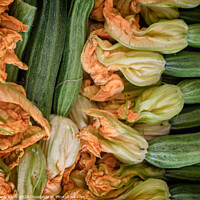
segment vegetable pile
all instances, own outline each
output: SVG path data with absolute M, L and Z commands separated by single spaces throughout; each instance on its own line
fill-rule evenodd
M 200 44 L 200 0 L 73 0 L 69 1 L 57 0 L 2 0 L 0 4 L 0 155 L 0 199 L 19 200 L 37 199 L 44 200 L 70 199 L 83 200 L 139 200 L 200 199 L 200 56 L 199 52 Z

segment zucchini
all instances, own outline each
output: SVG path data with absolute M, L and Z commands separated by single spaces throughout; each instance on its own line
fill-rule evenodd
M 175 85 L 179 83 L 182 79 L 183 78 L 171 76 L 167 75 L 164 73 L 163 72 L 161 79 L 162 77 L 162 82 L 169 84 L 174 84 Z
M 200 23 L 200 6 L 198 6 L 198 7 L 190 9 L 179 9 L 179 18 L 183 19 L 188 24 L 196 23 Z
M 177 77 L 200 77 L 200 52 L 193 52 L 185 51 L 181 51 L 181 52 L 174 54 L 166 55 L 164 56 L 165 60 L 166 61 L 164 74 Z
M 196 181 L 200 181 L 200 164 L 196 164 L 194 165 L 188 166 L 175 169 L 166 169 L 165 172 L 164 179 L 171 180 L 179 180 Z
M 188 25 L 188 33 L 187 37 L 188 41 L 188 45 L 192 47 L 199 48 L 200 48 L 200 24 L 190 24 L 192 25 Z
M 38 13 L 34 28 L 28 45 L 28 49 L 26 53 L 25 59 L 25 63 L 30 67 L 26 75 L 25 84 L 25 89 L 29 100 L 33 101 L 43 114 L 44 117 L 48 119 L 51 112 L 52 103 L 55 84 L 58 71 L 62 56 L 64 46 L 64 42 L 66 30 L 67 12 L 67 1 L 59 0 L 42 0 L 38 2 Z
M 178 85 L 181 89 L 184 95 L 184 103 L 187 104 L 191 104 L 200 103 L 200 79 L 188 79 L 181 81 Z
M 180 130 L 185 129 L 192 128 L 200 126 L 200 105 L 191 105 L 193 106 L 185 107 L 184 107 L 182 111 L 176 116 L 169 121 L 171 125 L 171 130 Z
M 36 9 L 35 5 L 29 5 L 29 4 L 24 2 L 21 0 L 15 0 L 10 9 L 9 10 L 9 15 L 10 15 L 16 18 L 22 22 L 24 24 L 28 25 L 28 29 L 27 32 L 25 32 L 21 33 L 22 37 L 22 40 L 17 42 L 15 50 L 15 53 L 19 59 L 19 60 L 23 60 L 23 59 L 27 45 L 30 35 L 32 29 L 32 25 L 35 17 L 37 7 Z M 10 82 L 16 82 L 17 80 L 19 69 L 19 68 L 13 65 L 7 64 L 6 70 L 7 76 L 7 81 Z
M 67 27 L 68 27 L 66 35 L 64 51 L 63 55 L 62 62 L 59 72 L 55 90 L 54 101 L 53 105 L 54 113 L 61 116 L 67 116 L 69 112 L 75 103 L 78 96 L 82 81 L 83 72 L 81 64 L 81 58 L 80 60 L 82 50 L 86 40 L 87 35 L 88 23 L 89 15 L 93 7 L 94 0 L 72 0 L 70 9 L 68 17 Z
M 196 133 L 186 134 L 173 135 L 163 136 L 153 139 L 149 142 L 149 145 L 148 152 L 145 159 L 150 163 L 158 167 L 163 168 L 178 168 L 200 163 L 200 132 Z
M 200 184 L 175 184 L 177 185 L 173 185 L 169 187 L 171 196 L 170 197 L 171 200 L 199 200 L 200 198 Z

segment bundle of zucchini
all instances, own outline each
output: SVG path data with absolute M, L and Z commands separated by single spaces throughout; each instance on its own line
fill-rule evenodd
M 6 170 L 10 172 L 6 164 L 11 161 L 2 156 L 4 164 L 0 165 L 0 177 L 5 177 L 16 184 L 17 192 L 21 199 L 25 199 L 29 195 L 36 199 L 36 195 L 52 196 L 78 198 L 82 195 L 86 199 L 156 199 L 160 200 L 175 199 L 200 199 L 200 172 L 200 54 L 199 50 L 200 46 L 199 1 L 156 0 L 152 1 L 142 0 L 137 2 L 128 0 L 71 0 L 14 0 L 9 12 L 24 23 L 29 25 L 28 32 L 22 34 L 23 42 L 17 44 L 16 53 L 19 58 L 27 64 L 29 68 L 26 74 L 11 67 L 7 70 L 8 76 L 7 81 L 18 82 L 24 85 L 28 99 L 39 108 L 45 118 L 50 121 L 52 135 L 48 141 L 43 141 L 26 148 L 18 162 L 19 166 L 11 170 L 11 175 L 6 176 Z M 160 61 L 164 68 L 155 82 L 147 82 L 145 77 L 158 73 Z M 139 28 L 138 18 L 143 18 L 144 27 Z M 94 102 L 94 95 L 107 100 Z M 86 63 L 81 62 L 81 54 L 87 56 Z M 146 132 L 151 136 L 149 141 L 145 140 Z M 0 123 L 5 123 L 1 119 L 1 103 L 0 106 Z M 142 84 L 132 85 L 142 80 Z M 171 183 L 183 183 L 184 183 L 171 186 Z M 153 54 L 159 55 L 154 59 Z M 95 83 L 96 78 L 101 81 Z M 145 52 L 144 55 L 136 52 Z M 149 64 L 153 59 L 153 65 Z M 100 173 L 102 179 L 98 179 Z

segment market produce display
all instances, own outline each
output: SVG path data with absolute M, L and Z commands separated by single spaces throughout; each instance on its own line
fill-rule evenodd
M 200 0 L 50 0 L 1 0 L 0 5 L 0 138 L 0 199 L 13 200 L 56 200 L 60 199 L 75 200 L 193 200 L 200 199 L 200 51 Z

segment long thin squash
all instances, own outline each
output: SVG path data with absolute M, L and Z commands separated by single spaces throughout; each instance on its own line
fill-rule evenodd
M 56 84 L 54 99 L 54 103 L 53 107 L 54 109 L 54 113 L 61 116 L 67 116 L 70 110 L 75 103 L 78 96 L 82 81 L 82 75 L 83 73 L 81 64 L 81 60 L 80 58 L 83 47 L 86 40 L 88 24 L 89 15 L 94 4 L 94 0 L 72 0 L 70 9 L 68 17 L 67 32 L 65 42 L 64 55 L 63 53 L 62 64 L 58 76 L 58 80 Z
M 145 159 L 150 163 L 158 167 L 163 168 L 176 168 L 188 166 L 195 164 L 200 163 L 200 132 L 196 133 L 182 134 L 177 135 L 173 135 L 163 136 L 153 139 L 149 142 L 149 145 L 148 152 Z
M 34 102 L 39 109 L 40 109 L 44 116 L 48 119 L 51 112 L 52 102 L 53 98 L 53 94 L 57 75 L 62 56 L 64 45 L 65 35 L 67 27 L 67 1 L 59 0 L 42 0 L 38 2 L 38 14 L 33 31 L 25 58 L 25 62 L 29 67 L 26 77 L 25 83 L 25 87 L 27 94 L 28 99 Z
M 32 3 L 31 5 L 22 1 L 23 0 L 15 0 L 10 9 L 9 10 L 9 15 L 13 16 L 19 20 L 24 24 L 28 25 L 28 30 L 25 32 L 21 33 L 22 37 L 22 41 L 17 42 L 17 45 L 15 49 L 15 54 L 18 56 L 19 60 L 23 60 L 23 56 L 24 56 L 27 45 L 30 35 L 32 29 L 32 25 L 34 20 L 37 8 L 35 7 L 34 2 L 30 1 Z M 8 65 L 6 69 L 7 75 L 8 73 L 7 80 L 7 81 L 12 82 L 16 82 L 17 80 L 19 69 L 19 68 L 13 65 Z

